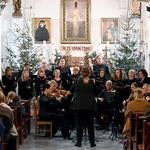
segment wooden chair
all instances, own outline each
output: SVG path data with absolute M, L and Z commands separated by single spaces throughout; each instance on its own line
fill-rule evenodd
M 35 130 L 34 139 L 38 138 L 37 137 L 37 134 L 40 129 L 39 125 L 40 127 L 40 125 L 44 125 L 44 128 L 42 128 L 46 131 L 49 131 L 50 133 L 50 140 L 52 137 L 52 121 L 41 121 L 38 116 L 36 102 L 34 101 L 36 101 L 34 98 L 33 103 L 34 107 L 35 119 Z M 50 129 L 47 129 L 46 126 L 47 125 L 51 126 L 50 127 Z
M 139 137 L 140 133 L 142 136 L 142 132 L 141 125 L 138 124 L 140 124 L 140 120 L 142 124 L 142 120 L 139 119 L 139 116 L 143 116 L 144 112 L 142 111 L 131 111 L 129 116 L 130 118 L 130 126 L 131 132 L 130 130 L 129 145 L 129 149 L 132 150 L 133 150 L 133 145 L 135 145 L 135 150 L 139 149 L 138 148 L 138 146 L 137 146 L 139 141 Z
M 147 126 L 150 130 L 150 122 L 147 122 L 147 120 L 143 120 L 143 133 L 142 140 L 142 144 L 138 144 L 138 150 L 145 150 L 146 149 L 146 145 L 145 138 L 147 134 L 146 132 L 146 128 Z

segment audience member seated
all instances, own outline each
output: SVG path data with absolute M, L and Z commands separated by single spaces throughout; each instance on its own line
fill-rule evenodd
M 11 102 L 7 105 L 12 106 L 22 106 L 22 117 L 25 118 L 26 118 L 27 114 L 25 107 L 21 104 L 20 97 L 21 96 L 15 95 L 13 98 L 12 102 Z
M 146 97 L 145 98 L 150 104 L 150 83 L 148 86 L 148 93 Z
M 13 101 L 13 99 L 16 94 L 15 92 L 11 91 L 10 91 L 7 96 L 7 104 L 8 104 Z
M 57 128 L 54 127 L 58 127 L 59 124 L 61 127 L 61 131 L 64 139 L 69 139 L 67 140 L 73 139 L 70 137 L 69 130 L 68 116 L 66 112 L 61 110 L 59 106 L 61 102 L 61 100 L 63 96 L 61 95 L 60 94 L 58 98 L 56 95 L 56 98 L 53 94 L 49 95 L 53 90 L 53 87 L 51 87 L 51 83 L 49 84 L 44 84 L 43 89 L 43 93 L 40 97 L 39 103 L 40 105 L 40 111 L 39 116 L 41 120 L 53 121 L 53 129 L 54 135 L 57 131 Z M 47 132 L 47 136 L 49 136 L 48 134 Z
M 138 71 L 139 81 L 139 87 L 142 87 L 145 83 L 150 84 L 150 77 L 149 79 L 148 74 L 146 70 L 145 69 L 141 69 Z
M 1 140 L 3 139 L 1 139 L 4 134 L 5 128 L 1 118 L 0 119 L 0 150 L 2 149 L 2 141 Z
M 139 88 L 137 88 L 134 92 L 134 100 L 130 101 L 127 106 L 127 108 L 125 112 L 125 123 L 123 131 L 123 134 L 124 138 L 128 138 L 127 137 L 129 134 L 131 129 L 130 128 L 129 113 L 132 111 L 141 111 L 145 112 L 148 107 L 150 107 L 150 103 L 149 103 L 145 100 L 143 98 L 143 94 L 141 89 Z
M 6 100 L 4 95 L 0 90 L 0 116 L 4 117 L 3 118 L 3 123 L 5 128 L 4 135 L 4 141 L 7 142 L 6 146 L 6 150 L 16 150 L 16 140 L 14 136 L 14 135 L 18 135 L 17 131 L 13 123 L 14 119 L 13 113 L 11 109 L 5 102 Z

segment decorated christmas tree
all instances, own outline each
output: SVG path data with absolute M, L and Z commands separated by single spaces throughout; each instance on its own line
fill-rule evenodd
M 113 56 L 113 65 L 115 68 L 118 67 L 122 69 L 126 74 L 126 76 L 128 72 L 131 68 L 132 69 L 136 70 L 143 67 L 143 63 L 141 61 L 141 57 L 142 51 L 141 53 L 138 47 L 138 45 L 139 37 L 132 33 L 132 31 L 135 25 L 133 18 L 130 12 L 131 11 L 127 12 L 127 15 L 122 15 L 120 19 L 121 21 L 122 36 L 121 40 L 116 39 L 115 42 L 115 50 Z
M 13 37 L 13 44 L 15 48 L 16 46 L 17 52 L 16 54 L 11 47 L 10 49 L 9 42 L 7 47 L 5 47 L 7 51 L 6 59 L 8 64 L 12 67 L 13 71 L 18 71 L 18 69 L 22 68 L 25 63 L 29 63 L 33 72 L 36 72 L 38 67 L 37 65 L 40 61 L 36 53 L 36 50 L 34 49 L 32 35 L 31 36 L 30 25 L 29 27 L 28 23 L 25 23 L 23 27 L 21 28 L 19 25 L 15 24 L 15 28 L 14 31 L 10 30 L 8 30 L 12 33 Z

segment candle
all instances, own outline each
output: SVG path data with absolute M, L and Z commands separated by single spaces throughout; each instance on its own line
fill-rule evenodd
M 99 44 L 101 44 L 101 37 L 99 35 Z
M 46 45 L 46 41 L 44 39 L 43 44 L 44 45 Z
M 109 41 L 107 41 L 107 48 L 109 48 Z
M 144 41 L 143 36 L 143 21 L 141 21 L 141 41 Z
M 52 43 L 54 43 L 54 37 L 52 37 L 51 42 Z

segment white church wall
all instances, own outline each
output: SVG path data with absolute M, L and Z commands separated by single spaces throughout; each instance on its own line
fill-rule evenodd
M 61 13 L 61 0 L 31 0 L 22 0 L 22 7 L 23 18 L 17 18 L 13 18 L 12 15 L 13 10 L 12 5 L 12 1 L 8 0 L 7 7 L 3 10 L 2 15 L 2 37 L 3 45 L 9 41 L 13 41 L 12 40 L 6 33 L 8 33 L 8 28 L 13 29 L 13 23 L 23 23 L 23 19 L 24 17 L 27 20 L 32 21 L 33 18 L 51 18 L 51 35 L 54 39 L 54 41 L 53 45 L 51 44 L 47 44 L 47 51 L 48 55 L 46 56 L 52 56 L 52 48 L 57 49 L 59 50 L 61 43 L 60 39 L 61 33 L 61 23 L 60 19 Z M 100 31 L 101 33 L 100 23 L 100 19 L 103 18 L 120 18 L 120 15 L 126 14 L 128 1 L 126 0 L 121 1 L 119 0 L 91 0 L 91 42 L 92 48 L 93 50 L 98 52 L 106 46 L 106 44 L 102 44 L 100 45 L 99 37 L 101 36 Z M 145 28 L 148 28 L 144 31 L 146 32 L 146 38 L 148 38 L 149 30 L 148 32 L 150 20 L 147 19 L 145 24 L 146 24 Z M 110 44 L 110 49 L 114 50 L 115 48 L 113 44 Z M 2 50 L 4 54 L 5 52 L 4 47 L 2 47 Z M 41 45 L 37 44 L 34 46 L 37 47 Z M 143 15 L 144 15 L 144 10 L 142 11 Z M 72 45 L 76 45 L 74 44 L 69 44 Z M 72 52 L 76 54 L 78 53 Z M 81 55 L 80 53 L 77 54 Z
M 148 73 L 150 77 L 150 12 L 147 12 L 146 10 L 146 6 L 148 6 L 148 4 L 144 2 L 142 2 L 142 6 L 141 13 L 142 13 L 141 17 L 141 21 L 143 21 L 143 35 L 144 45 L 145 61 L 145 68 L 148 72 Z

